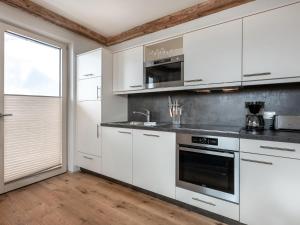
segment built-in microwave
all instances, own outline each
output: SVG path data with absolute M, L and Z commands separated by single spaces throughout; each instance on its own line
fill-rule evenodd
M 168 58 L 157 60 L 145 62 L 144 67 L 144 76 L 145 88 L 171 87 L 178 86 L 183 86 L 184 84 L 184 56 L 182 55 L 178 55 L 180 56 L 176 56 Z

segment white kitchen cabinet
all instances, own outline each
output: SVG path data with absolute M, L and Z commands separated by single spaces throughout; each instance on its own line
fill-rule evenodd
M 185 60 L 184 73 L 185 86 L 206 85 L 220 83 L 222 86 L 225 83 L 230 83 L 239 82 L 238 85 L 242 84 L 241 83 L 242 47 L 242 19 L 214 26 L 193 32 L 187 34 L 183 36 L 183 48 Z
M 77 166 L 100 173 L 101 156 L 101 122 L 107 122 L 122 121 L 127 119 L 127 99 L 128 98 L 114 95 L 112 88 L 113 83 L 112 76 L 112 55 L 108 50 L 102 49 L 97 49 L 77 56 L 77 89 L 76 122 L 76 157 Z
M 131 49 L 119 52 L 113 54 L 113 89 L 115 92 L 122 91 L 129 91 L 134 90 L 143 89 L 144 86 L 143 81 L 143 46 L 139 46 Z
M 100 100 L 101 96 L 101 77 L 97 77 L 95 78 L 90 78 L 86 79 L 78 80 L 77 85 L 78 83 L 77 87 L 78 91 L 76 92 L 78 93 L 77 100 L 80 101 L 88 101 L 95 100 L 93 101 Z
M 244 152 L 250 153 L 267 155 L 274 156 L 289 158 L 291 158 L 300 159 L 300 144 L 283 142 L 267 141 L 261 140 L 241 139 L 240 142 L 240 150 Z
M 96 156 L 100 156 L 101 152 L 100 150 L 101 146 L 101 129 L 100 125 L 101 111 L 101 101 L 96 102 L 92 101 L 84 101 L 78 103 L 77 106 L 77 151 L 79 152 L 88 154 Z
M 170 198 L 175 198 L 175 165 L 176 143 L 176 137 L 175 133 L 140 130 L 133 130 L 133 185 L 137 186 L 144 189 L 166 196 Z
M 102 147 L 102 173 L 107 176 L 126 183 L 132 184 L 132 130 L 130 129 L 117 128 L 107 127 L 102 127 L 102 140 L 103 138 Z
M 300 4 L 294 4 L 289 6 L 273 10 L 247 17 L 243 19 L 243 81 L 247 81 L 242 85 L 255 84 L 274 83 L 274 79 L 282 78 L 276 81 L 279 83 L 281 82 L 296 81 L 293 79 L 286 79 L 290 78 L 300 77 L 300 66 L 299 62 L 300 54 Z M 246 82 L 248 81 L 257 81 L 255 82 Z
M 101 157 L 87 154 L 80 152 L 78 152 L 77 159 L 77 165 L 79 165 L 83 168 L 97 173 L 101 173 Z
M 240 219 L 242 223 L 253 225 L 261 225 L 265 224 L 280 225 L 298 225 L 300 220 L 300 213 L 299 215 L 300 203 L 299 193 L 300 187 L 300 160 L 245 153 L 241 153 L 241 185 L 240 208 Z
M 81 56 L 77 58 L 77 78 L 79 79 L 90 78 L 103 75 L 102 74 L 102 64 L 100 63 L 98 63 L 102 61 L 102 53 L 103 52 L 95 50 L 97 51 L 93 51 L 80 55 Z
M 215 198 L 202 194 L 191 191 L 177 187 L 176 190 L 176 200 L 183 202 L 190 205 L 218 214 L 237 221 L 239 220 L 239 205 L 234 203 L 229 202 Z

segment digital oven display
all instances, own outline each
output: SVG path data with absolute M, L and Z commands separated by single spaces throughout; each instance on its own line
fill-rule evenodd
M 218 144 L 218 139 L 216 138 L 212 138 L 200 137 L 192 136 L 192 143 L 199 144 L 212 145 L 217 146 Z

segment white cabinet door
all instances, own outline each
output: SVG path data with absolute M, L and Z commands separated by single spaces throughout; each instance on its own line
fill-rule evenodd
M 82 54 L 77 56 L 77 78 L 80 79 L 89 78 L 102 75 L 101 72 L 102 68 L 101 67 L 102 64 L 101 61 L 102 54 L 100 49 L 94 51 Z
M 84 101 L 99 100 L 101 97 L 101 77 L 97 77 L 95 78 L 84 79 L 82 80 L 78 80 L 77 84 L 77 94 L 78 92 L 77 99 L 79 101 Z
M 183 35 L 183 48 L 185 60 L 184 74 L 185 78 L 185 85 L 187 86 L 194 85 L 209 84 L 235 82 L 241 82 L 242 34 L 242 23 L 241 19 L 236 21 L 230 22 L 224 24 L 218 25 Z
M 103 174 L 107 176 L 127 183 L 132 184 L 132 129 L 115 128 L 107 127 L 102 127 L 102 168 Z
M 243 80 L 248 81 L 281 78 L 295 77 L 300 76 L 300 66 L 299 62 L 300 54 L 300 4 L 292 5 L 263 13 L 244 18 L 244 33 L 243 37 L 244 41 L 243 54 Z
M 138 47 L 127 50 L 113 54 L 113 74 L 114 80 L 113 87 L 114 91 L 128 91 L 132 90 L 143 89 L 143 46 Z
M 176 137 L 175 133 L 159 132 L 154 131 L 138 130 L 133 130 L 133 185 L 171 198 L 175 198 L 175 164 L 176 142 Z
M 78 102 L 77 105 L 77 151 L 80 152 L 96 156 L 100 156 L 101 150 L 101 140 L 100 142 L 101 132 L 100 126 L 101 118 L 101 101 L 84 101 L 82 102 Z
M 300 185 L 300 161 L 295 159 L 282 158 L 278 157 L 260 155 L 245 153 L 241 153 L 241 185 L 240 208 L 240 218 L 241 222 L 250 225 L 264 225 L 268 224 L 277 225 L 298 225 L 300 220 L 300 199 L 299 195 Z

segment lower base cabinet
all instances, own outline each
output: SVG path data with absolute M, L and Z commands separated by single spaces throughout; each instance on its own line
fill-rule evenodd
M 240 208 L 240 218 L 241 222 L 250 225 L 300 225 L 300 198 L 299 194 L 300 190 L 300 160 L 294 159 L 245 153 L 241 153 L 241 185 Z
M 176 200 L 180 201 L 193 206 L 218 214 L 237 221 L 239 220 L 239 206 L 240 205 L 229 202 L 218 199 L 205 195 L 198 193 L 197 193 L 184 189 L 176 187 Z
M 83 101 L 77 103 L 77 128 L 76 147 L 77 151 L 83 153 L 90 155 L 97 156 L 101 156 L 101 135 L 100 126 L 101 116 L 100 118 L 101 112 L 101 101 Z
M 96 173 L 101 173 L 102 171 L 101 161 L 101 157 L 97 156 L 95 156 L 79 152 L 77 152 L 77 166 L 82 167 L 80 168 L 86 169 L 92 171 Z
M 132 129 L 115 128 L 107 127 L 102 127 L 102 174 L 117 180 L 130 184 L 132 184 Z
M 133 130 L 133 185 L 134 185 L 143 189 L 151 191 L 170 198 L 175 198 L 175 165 L 176 143 L 176 133 L 162 132 L 151 131 L 141 130 Z

